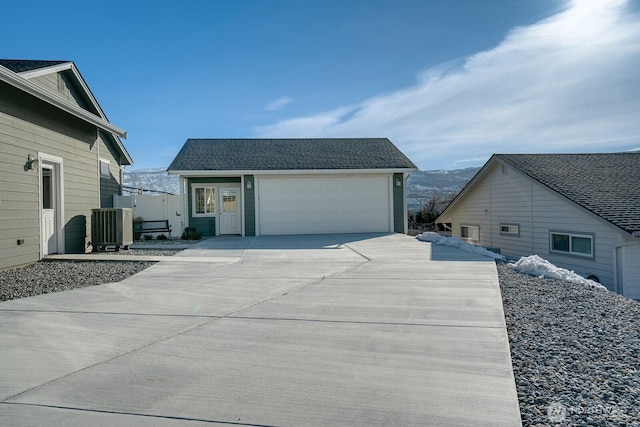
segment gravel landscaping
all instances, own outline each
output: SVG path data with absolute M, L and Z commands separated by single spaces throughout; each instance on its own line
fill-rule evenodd
M 0 301 L 10 300 L 49 293 L 120 281 L 145 269 L 154 264 L 153 262 L 86 261 L 79 262 L 63 261 L 42 261 L 25 267 L 0 271 Z
M 499 276 L 522 420 L 524 426 L 558 425 L 569 426 L 640 426 L 640 379 L 638 370 L 640 366 L 640 303 L 607 291 L 550 279 L 544 279 L 517 273 L 503 263 L 498 263 Z

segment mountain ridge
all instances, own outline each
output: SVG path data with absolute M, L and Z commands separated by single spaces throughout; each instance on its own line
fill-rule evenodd
M 480 167 L 471 167 L 461 169 L 416 171 L 411 173 L 407 180 L 407 202 L 409 211 L 418 211 L 431 197 L 436 197 L 442 200 L 450 199 L 466 185 L 480 169 Z M 125 187 L 125 193 L 137 193 L 141 188 L 144 193 L 160 193 L 179 194 L 180 188 L 178 176 L 168 174 L 165 168 L 144 168 L 146 169 L 128 170 L 123 171 L 123 187 Z

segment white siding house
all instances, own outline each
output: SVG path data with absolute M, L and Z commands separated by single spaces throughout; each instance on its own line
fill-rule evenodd
M 437 219 L 439 223 L 449 224 L 453 236 L 462 238 L 471 243 L 500 250 L 505 256 L 518 257 L 536 254 L 563 268 L 570 269 L 583 276 L 596 278 L 609 289 L 635 299 L 640 299 L 640 170 L 640 153 L 617 153 L 613 154 L 541 155 L 494 155 Z

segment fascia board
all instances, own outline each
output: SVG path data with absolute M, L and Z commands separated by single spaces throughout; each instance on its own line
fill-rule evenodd
M 67 70 L 71 69 L 73 67 L 73 63 L 71 61 L 47 67 L 40 68 L 33 70 L 26 71 L 18 73 L 17 74 L 26 79 L 34 78 L 37 77 L 49 74 Z
M 68 113 L 100 128 L 108 132 L 123 138 L 127 137 L 127 132 L 110 123 L 104 119 L 76 106 L 73 104 L 48 92 L 26 79 L 4 67 L 0 66 L 0 80 L 4 81 L 9 84 Z
M 306 175 L 355 174 L 378 174 L 403 173 L 418 170 L 414 168 L 396 168 L 394 169 L 313 169 L 297 170 L 293 169 L 281 170 L 195 170 L 167 170 L 168 174 L 175 175 L 195 177 L 212 176 L 228 176 L 251 175 Z
M 463 188 L 443 211 L 436 220 L 453 210 L 458 203 L 474 188 L 476 184 L 485 174 L 497 160 L 494 154 L 485 164 L 467 184 Z
M 17 74 L 26 79 L 29 79 L 49 74 L 56 73 L 63 71 L 71 70 L 76 80 L 87 96 L 92 104 L 100 114 L 103 119 L 107 120 L 106 116 L 100 106 L 96 99 L 93 95 L 86 82 L 73 62 L 65 63 L 33 70 L 22 72 Z

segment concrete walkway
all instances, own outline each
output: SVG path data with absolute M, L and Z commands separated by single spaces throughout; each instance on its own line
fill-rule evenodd
M 519 411 L 494 261 L 451 248 L 432 245 L 407 236 L 395 235 L 338 235 L 208 239 L 122 282 L 0 303 L 0 418 L 2 426 L 187 426 L 194 425 L 277 426 L 520 426 Z

